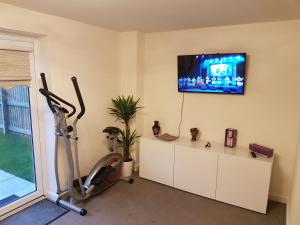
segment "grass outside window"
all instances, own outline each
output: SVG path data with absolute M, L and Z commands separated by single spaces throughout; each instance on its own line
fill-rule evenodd
M 33 153 L 32 136 L 30 135 L 24 135 L 11 132 L 4 135 L 0 130 L 0 169 L 6 172 L 14 175 L 21 178 L 34 183 L 35 182 Z

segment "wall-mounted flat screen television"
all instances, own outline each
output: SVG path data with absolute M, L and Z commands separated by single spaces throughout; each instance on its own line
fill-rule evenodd
M 229 54 L 212 54 L 190 55 L 186 55 L 178 56 L 178 91 L 181 92 L 212 93 L 235 94 L 244 94 L 245 84 L 246 58 L 246 53 L 231 53 Z

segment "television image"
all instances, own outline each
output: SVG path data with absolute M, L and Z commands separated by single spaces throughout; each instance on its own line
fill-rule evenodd
M 212 93 L 235 94 L 244 94 L 245 80 L 246 53 L 232 53 L 228 54 L 212 54 L 192 55 L 188 55 L 178 56 L 178 91 L 181 92 Z

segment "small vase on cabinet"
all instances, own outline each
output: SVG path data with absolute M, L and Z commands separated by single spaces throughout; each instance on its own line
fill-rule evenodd
M 154 125 L 152 127 L 153 134 L 156 136 L 157 135 L 159 135 L 160 131 L 161 127 L 160 129 L 159 121 L 154 121 Z

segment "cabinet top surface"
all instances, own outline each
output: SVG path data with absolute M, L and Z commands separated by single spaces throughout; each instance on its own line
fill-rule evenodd
M 160 140 L 153 136 L 144 136 L 140 139 L 150 140 L 154 141 L 160 143 L 158 142 L 169 144 L 185 147 L 189 150 L 200 150 L 219 154 L 230 155 L 240 157 L 247 158 L 259 161 L 268 162 L 272 163 L 274 157 L 268 158 L 257 155 L 257 158 L 253 158 L 248 148 L 244 147 L 240 147 L 238 146 L 234 148 L 225 147 L 223 144 L 215 142 L 210 142 L 212 147 L 208 148 L 204 147 L 207 143 L 207 141 L 205 140 L 200 140 L 193 142 L 189 138 L 185 137 L 181 137 L 178 139 L 174 141 L 164 141 Z

